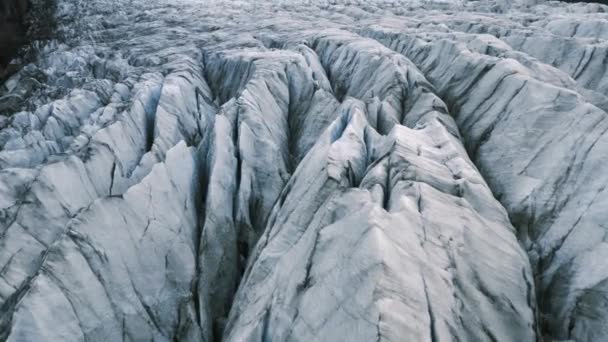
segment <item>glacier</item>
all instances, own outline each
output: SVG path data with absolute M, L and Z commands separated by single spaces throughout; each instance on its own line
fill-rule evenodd
M 291 0 L 287 1 L 203 0 L 57 0 L 52 9 L 52 23 L 34 28 L 46 32 L 26 44 L 0 85 L 0 341 L 605 341 L 608 337 L 608 192 L 608 62 L 608 7 L 600 4 L 513 0 L 462 1 L 364 0 Z M 35 0 L 29 9 L 40 18 L 49 2 Z

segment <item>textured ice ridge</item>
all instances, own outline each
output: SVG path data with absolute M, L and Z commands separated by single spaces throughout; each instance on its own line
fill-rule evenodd
M 58 40 L 41 45 L 38 58 L 0 85 L 0 341 L 530 341 L 553 340 L 602 341 L 608 337 L 607 195 L 608 175 L 607 66 L 608 6 L 585 4 L 496 2 L 334 1 L 116 1 L 61 1 L 57 3 Z

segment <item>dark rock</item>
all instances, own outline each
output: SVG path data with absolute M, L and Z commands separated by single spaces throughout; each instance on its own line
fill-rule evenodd
M 0 77 L 4 73 L 6 67 L 25 40 L 26 32 L 25 18 L 29 7 L 28 0 L 3 0 L 0 6 Z
M 22 98 L 18 95 L 17 95 L 12 94 L 1 97 L 0 98 L 0 114 L 4 115 L 8 113 L 12 113 L 18 111 L 21 105 Z

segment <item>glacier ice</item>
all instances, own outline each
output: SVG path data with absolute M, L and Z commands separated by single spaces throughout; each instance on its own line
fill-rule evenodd
M 0 340 L 13 341 L 312 341 L 534 341 L 549 340 L 604 341 L 608 335 L 608 275 L 606 237 L 608 166 L 608 96 L 608 7 L 597 4 L 568 4 L 559 2 L 374 0 L 370 1 L 213 1 L 179 0 L 89 1 L 57 0 L 55 40 L 31 42 L 38 54 L 0 85 Z

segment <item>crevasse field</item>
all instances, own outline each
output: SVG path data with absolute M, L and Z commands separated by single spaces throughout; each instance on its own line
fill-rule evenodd
M 608 7 L 601 5 L 510 1 L 349 1 L 57 0 L 55 40 L 32 42 L 38 55 L 0 86 L 0 340 L 5 341 L 512 341 L 608 341 Z

